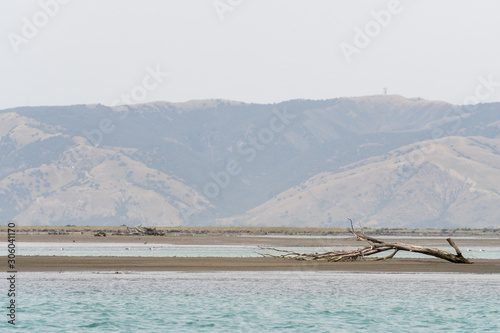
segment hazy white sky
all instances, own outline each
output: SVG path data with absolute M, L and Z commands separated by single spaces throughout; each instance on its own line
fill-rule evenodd
M 86 103 L 119 104 L 161 100 L 177 102 L 193 99 L 221 98 L 249 102 L 267 103 L 299 98 L 319 99 L 380 94 L 386 86 L 389 94 L 442 100 L 460 105 L 469 96 L 474 95 L 482 83 L 479 100 L 483 102 L 500 101 L 500 1 L 399 1 L 261 0 L 41 0 L 37 1 L 1 1 L 0 9 L 0 109 L 29 105 L 63 105 Z M 479 77 L 490 81 L 486 88 Z

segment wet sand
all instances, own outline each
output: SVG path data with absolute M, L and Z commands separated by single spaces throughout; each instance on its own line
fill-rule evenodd
M 437 259 L 394 259 L 386 261 L 377 261 L 333 262 L 303 261 L 275 258 L 218 258 L 212 257 L 204 258 L 182 257 L 75 257 L 50 256 L 19 256 L 16 260 L 16 267 L 18 272 L 52 271 L 114 271 L 118 272 L 127 271 L 257 271 L 310 271 L 365 272 L 434 272 L 457 273 L 500 273 L 500 260 L 474 260 L 474 264 L 456 264 Z M 8 271 L 6 261 L 2 261 L 2 271 Z

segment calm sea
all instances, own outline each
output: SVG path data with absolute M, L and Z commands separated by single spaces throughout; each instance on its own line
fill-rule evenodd
M 18 273 L 17 288 L 17 324 L 14 330 L 8 324 L 4 313 L 0 331 L 33 332 L 271 332 L 500 332 L 500 275 L 453 274 L 362 274 L 327 272 L 295 271 L 291 272 L 208 272 L 204 273 L 162 272 L 123 272 L 119 274 L 97 272 L 37 273 Z M 2 290 L 7 290 L 6 279 L 2 279 Z M 6 299 L 3 307 L 6 314 Z

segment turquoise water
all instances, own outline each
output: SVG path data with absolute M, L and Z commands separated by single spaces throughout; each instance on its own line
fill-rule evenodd
M 261 332 L 500 332 L 500 275 L 456 274 L 370 274 L 295 271 L 291 272 L 220 272 L 198 273 L 168 272 L 125 272 L 118 274 L 93 272 L 41 273 L 18 273 L 17 326 L 11 331 L 24 332 Z M 3 333 L 8 326 L 4 314 L 0 329 Z M 6 279 L 2 279 L 2 289 L 7 290 Z
M 180 245 L 158 244 L 118 243 L 45 243 L 17 242 L 17 255 L 66 256 L 131 256 L 156 257 L 259 257 L 261 253 L 267 253 L 280 254 L 275 252 L 267 250 L 262 250 L 255 246 L 227 245 Z M 500 259 L 500 240 L 499 245 L 494 247 L 485 247 L 481 248 L 477 247 L 463 248 L 463 253 L 467 258 L 476 259 Z M 346 247 L 318 246 L 316 247 L 301 247 L 287 248 L 285 249 L 301 252 L 322 252 L 331 250 L 352 249 L 356 247 Z M 398 258 L 427 258 L 428 256 L 416 253 L 401 251 L 395 256 Z M 454 251 L 450 246 L 439 247 L 446 251 L 454 253 Z M 360 242 L 360 247 L 367 245 Z M 389 252 L 381 255 L 387 255 L 391 252 Z

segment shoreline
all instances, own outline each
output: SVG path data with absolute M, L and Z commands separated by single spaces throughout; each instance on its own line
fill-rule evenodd
M 242 245 L 259 246 L 282 247 L 313 247 L 346 246 L 363 247 L 369 243 L 359 241 L 354 237 L 346 237 L 338 238 L 321 236 L 313 237 L 295 237 L 293 236 L 285 237 L 250 235 L 239 236 L 237 235 L 201 235 L 183 236 L 179 235 L 173 236 L 117 236 L 97 237 L 89 235 L 44 235 L 16 234 L 16 242 L 79 243 L 137 243 L 183 245 Z M 386 238 L 383 236 L 378 236 L 374 238 L 382 240 L 386 239 L 390 242 L 402 242 L 417 245 L 448 248 L 453 251 L 444 237 L 406 238 L 408 237 Z M 500 247 L 500 238 L 495 238 L 491 237 L 485 238 L 469 238 L 451 237 L 463 252 L 468 247 L 476 246 L 483 247 Z
M 193 257 L 75 257 L 53 256 L 17 256 L 16 261 L 17 272 L 26 272 L 109 271 L 121 272 L 126 271 L 172 271 L 195 272 L 228 271 L 318 271 L 381 273 L 464 273 L 487 274 L 500 274 L 500 259 L 477 259 L 471 264 L 456 264 L 440 259 L 393 259 L 385 261 L 366 261 L 362 260 L 350 262 L 301 261 L 277 258 L 266 258 L 262 257 L 252 258 Z M 8 271 L 6 261 L 0 265 L 2 270 Z

